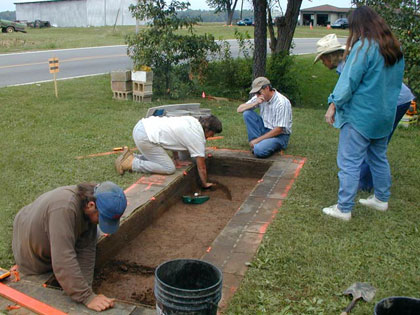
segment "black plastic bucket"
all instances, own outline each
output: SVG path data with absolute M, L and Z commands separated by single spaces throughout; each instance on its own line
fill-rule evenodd
M 194 314 L 213 315 L 217 314 L 217 306 L 221 298 L 222 286 L 222 274 L 220 270 L 210 263 L 198 260 L 188 259 L 179 259 L 166 262 L 158 266 L 155 272 L 155 285 L 154 292 L 156 299 L 157 314 L 162 314 L 166 315 L 175 314 Z
M 383 299 L 376 304 L 374 311 L 374 315 L 416 315 L 420 314 L 420 299 L 408 297 L 389 297 Z

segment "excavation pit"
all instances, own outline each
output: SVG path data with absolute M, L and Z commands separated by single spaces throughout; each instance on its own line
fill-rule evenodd
M 204 256 L 211 246 L 213 242 L 224 228 L 264 175 L 270 164 L 265 162 L 255 165 L 255 161 L 213 158 L 209 162 L 208 172 L 209 182 L 213 181 L 219 183 L 218 188 L 214 190 L 202 190 L 198 184 L 198 174 L 195 167 L 190 168 L 189 172 L 176 185 L 183 188 L 179 190 L 164 192 L 162 198 L 167 201 L 157 211 L 161 213 L 158 217 L 129 241 L 121 242 L 118 246 L 118 250 L 97 270 L 94 283 L 94 291 L 131 303 L 138 303 L 151 306 L 156 304 L 153 291 L 154 283 L 154 271 L 157 266 L 165 261 L 182 258 L 199 259 Z M 203 195 L 210 197 L 208 201 L 201 204 L 192 204 L 184 203 L 182 199 L 184 195 L 194 196 L 194 194 Z M 146 206 L 143 211 L 148 211 Z M 138 214 L 143 210 L 139 209 Z
M 111 315 L 121 315 L 138 314 L 147 315 L 156 314 L 153 290 L 155 269 L 160 262 L 181 258 L 194 258 L 209 262 L 220 269 L 223 274 L 222 299 L 219 304 L 221 311 L 225 308 L 239 286 L 244 275 L 258 248 L 269 225 L 276 215 L 305 161 L 304 158 L 276 154 L 267 159 L 257 159 L 248 152 L 236 150 L 218 150 L 210 147 L 207 151 L 209 157 L 206 161 L 209 171 L 209 178 L 226 185 L 231 191 L 231 200 L 226 192 L 222 190 L 200 192 L 211 197 L 203 204 L 182 204 L 182 196 L 199 192 L 197 183 L 198 176 L 195 165 L 178 169 L 175 174 L 167 176 L 156 175 L 142 176 L 131 186 L 125 190 L 128 201 L 128 206 L 122 218 L 119 231 L 111 236 L 102 235 L 98 241 L 94 286 L 96 292 L 117 298 L 115 307 L 106 312 Z M 48 275 L 24 277 L 21 281 L 7 285 L 69 314 L 97 314 L 80 304 L 73 301 L 61 291 L 51 288 L 51 279 Z M 9 302 L 0 298 L 0 306 Z

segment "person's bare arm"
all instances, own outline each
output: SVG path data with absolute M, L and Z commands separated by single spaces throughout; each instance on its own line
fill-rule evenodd
M 196 160 L 197 164 L 197 168 L 198 172 L 202 185 L 203 188 L 208 188 L 212 186 L 214 184 L 207 182 L 207 172 L 206 168 L 205 159 L 204 157 L 197 157 Z
M 281 127 L 276 127 L 263 135 L 257 138 L 250 141 L 249 143 L 251 148 L 253 148 L 255 144 L 256 144 L 266 139 L 275 137 L 283 133 L 283 128 Z
M 237 111 L 239 113 L 241 113 L 247 110 L 252 109 L 260 104 L 265 101 L 263 96 L 261 94 L 254 102 L 248 103 L 244 103 L 238 106 Z
M 336 108 L 334 103 L 330 103 L 329 107 L 325 115 L 325 119 L 327 123 L 331 125 L 334 124 L 335 120 L 335 116 Z

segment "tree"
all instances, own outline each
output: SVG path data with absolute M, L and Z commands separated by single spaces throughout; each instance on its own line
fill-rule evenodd
M 4 12 L 0 12 L 0 19 L 10 20 L 12 21 L 16 20 L 16 12 L 14 11 L 2 11 Z
M 272 53 L 276 54 L 280 52 L 284 52 L 289 53 L 291 46 L 298 18 L 302 0 L 289 0 L 287 4 L 286 14 L 283 16 L 274 18 L 274 24 L 277 29 L 277 38 L 274 32 L 274 27 L 272 21 L 271 11 L 268 7 L 268 26 L 270 37 L 270 48 Z
M 238 0 L 206 0 L 206 1 L 209 6 L 210 7 L 215 9 L 215 13 L 222 12 L 226 12 L 227 14 L 226 25 L 231 25 L 232 24 L 232 20 Z
M 215 42 L 213 36 L 208 34 L 200 35 L 194 34 L 193 27 L 199 19 L 179 18 L 176 11 L 188 9 L 189 3 L 174 0 L 167 4 L 165 0 L 139 0 L 137 4 L 130 6 L 130 10 L 135 18 L 148 21 L 148 27 L 136 34 L 131 34 L 127 37 L 128 51 L 128 55 L 132 58 L 135 69 L 145 65 L 153 68 L 155 80 L 163 77 L 165 86 L 164 89 L 168 95 L 171 93 L 171 83 L 172 72 L 175 66 L 179 64 L 186 64 L 192 67 L 199 67 L 206 64 L 208 52 L 214 52 L 218 50 L 218 46 Z M 187 28 L 187 35 L 179 35 L 176 31 L 182 28 Z
M 272 6 L 274 1 L 272 0 L 253 0 L 254 10 L 254 21 L 255 25 L 254 36 L 255 49 L 254 58 L 254 76 L 265 73 L 265 69 L 267 28 L 267 16 L 269 21 L 268 26 L 270 37 L 270 47 L 272 54 L 282 54 L 282 56 L 289 54 L 298 18 L 302 0 L 288 0 L 286 13 L 284 16 L 275 18 L 274 24 L 277 28 L 277 36 L 275 35 L 270 6 Z
M 254 47 L 255 45 L 254 53 L 253 78 L 265 75 L 266 60 L 267 52 L 267 21 L 266 17 L 267 7 L 267 0 L 253 0 L 254 10 L 254 21 L 255 25 L 254 30 Z
M 225 22 L 226 24 L 226 14 L 223 12 L 216 13 L 215 14 L 213 10 L 189 10 L 191 9 L 184 11 L 178 11 L 177 13 L 178 17 L 182 18 L 183 17 L 200 17 L 202 22 Z M 243 10 L 243 18 L 253 18 L 253 10 Z M 239 17 L 239 12 L 236 10 L 233 15 L 233 19 L 238 19 Z
M 401 43 L 404 55 L 405 63 L 405 80 L 418 98 L 420 95 L 420 17 L 420 0 L 352 0 L 352 2 L 358 6 L 365 5 L 372 7 L 380 15 L 386 20 Z

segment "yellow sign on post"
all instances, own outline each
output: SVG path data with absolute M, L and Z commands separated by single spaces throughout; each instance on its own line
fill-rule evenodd
M 60 72 L 59 71 L 59 62 L 58 58 L 53 57 L 55 58 L 49 58 L 49 70 L 54 76 L 54 78 L 55 94 L 58 99 L 58 93 L 56 77 L 56 73 Z
M 58 73 L 59 71 L 59 62 L 58 58 L 50 58 L 49 61 L 49 65 L 50 73 Z

